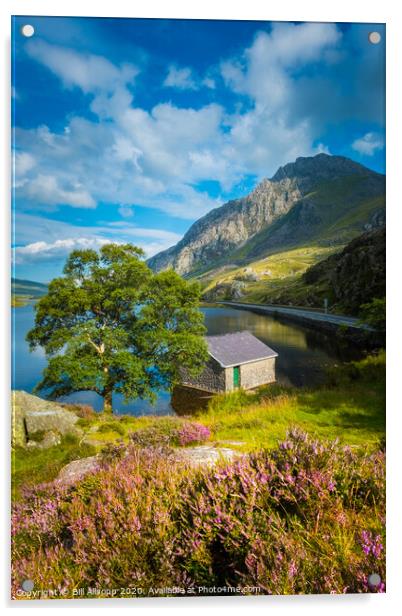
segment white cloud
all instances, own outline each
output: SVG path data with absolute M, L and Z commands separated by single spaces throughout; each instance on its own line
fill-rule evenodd
M 334 24 L 316 23 L 305 23 L 296 25 L 284 23 L 274 23 L 270 33 L 264 32 L 258 33 L 251 47 L 246 49 L 242 57 L 237 59 L 223 62 L 221 66 L 222 76 L 229 87 L 239 93 L 248 95 L 259 104 L 271 109 L 276 109 L 284 104 L 292 94 L 295 84 L 291 73 L 300 66 L 305 66 L 309 63 L 322 61 L 326 51 L 339 42 L 341 35 Z
M 14 158 L 14 171 L 17 178 L 24 175 L 35 166 L 35 161 L 34 157 L 30 154 L 26 152 L 16 152 Z
M 44 41 L 37 39 L 29 42 L 26 46 L 29 55 L 46 66 L 59 77 L 67 88 L 78 87 L 85 93 L 102 92 L 114 93 L 118 89 L 133 81 L 138 72 L 138 68 L 127 63 L 117 67 L 104 57 L 90 54 L 83 54 L 71 49 L 48 44 Z
M 327 146 L 321 142 L 317 144 L 315 148 L 315 151 L 317 154 L 322 153 L 330 155 L 331 153 L 328 146 Z
M 112 203 L 123 217 L 128 217 L 132 206 L 155 208 L 171 215 L 194 220 L 224 202 L 222 197 L 214 199 L 197 187 L 200 182 L 213 180 L 220 184 L 222 191 L 229 191 L 246 176 L 255 175 L 260 178 L 272 175 L 278 167 L 302 155 L 312 155 L 326 146 L 313 147 L 318 137 L 309 117 L 296 118 L 287 112 L 299 95 L 298 80 L 293 77 L 301 64 L 334 61 L 328 52 L 336 51 L 341 35 L 334 24 L 274 24 L 270 33 L 260 32 L 240 57 L 224 62 L 219 69 L 212 67 L 206 71 L 204 79 L 199 78 L 187 67 L 169 66 L 165 86 L 182 89 L 200 87 L 216 88 L 221 78 L 233 92 L 249 99 L 247 110 L 242 106 L 229 115 L 221 105 L 214 103 L 196 109 L 179 107 L 171 103 L 161 103 L 146 111 L 133 103 L 132 87 L 138 68 L 128 64 L 117 66 L 104 58 L 36 41 L 28 42 L 28 53 L 58 76 L 66 88 L 77 87 L 93 97 L 89 107 L 98 117 L 95 121 L 73 116 L 59 134 L 44 126 L 29 130 L 17 129 L 17 141 L 22 150 L 35 159 L 35 166 L 26 166 L 17 188 L 17 197 L 21 206 L 53 207 L 63 203 L 75 207 L 94 207 L 96 203 Z
M 216 81 L 211 77 L 205 77 L 202 82 L 203 83 L 201 84 L 210 89 L 215 89 L 216 87 Z
M 368 132 L 363 136 L 355 140 L 352 144 L 352 148 L 361 154 L 368 156 L 372 156 L 376 150 L 381 150 L 384 146 L 384 140 L 382 136 L 376 133 Z
M 15 248 L 15 264 L 21 264 L 25 262 L 46 261 L 51 261 L 66 257 L 73 249 L 98 249 L 109 241 L 99 238 L 93 239 L 82 237 L 84 238 L 69 238 L 61 240 L 57 240 L 51 243 L 43 241 L 34 242 L 24 246 Z
M 27 42 L 26 49 L 30 56 L 45 66 L 60 78 L 65 88 L 69 89 L 77 87 L 87 94 L 93 94 L 94 98 L 90 106 L 92 111 L 101 117 L 109 118 L 114 114 L 131 104 L 133 97 L 127 86 L 133 83 L 139 71 L 138 67 L 126 62 L 118 67 L 102 56 L 80 53 L 72 49 L 50 44 L 38 39 Z
M 126 206 L 121 206 L 120 208 L 119 206 L 118 213 L 124 218 L 129 218 L 133 216 L 134 214 L 134 210 L 132 207 Z
M 92 248 L 96 249 L 109 242 L 120 243 L 128 242 L 142 247 L 148 257 L 175 244 L 181 239 L 182 235 L 164 229 L 142 228 L 124 221 L 117 221 L 92 227 L 73 224 L 29 214 L 18 212 L 16 223 L 16 240 L 17 244 L 14 250 L 15 263 L 21 265 L 32 261 L 51 262 L 57 259 L 64 259 L 74 248 Z M 36 242 L 31 241 L 33 228 L 35 234 Z
M 52 205 L 59 205 L 57 204 L 69 205 L 73 207 L 86 208 L 92 208 L 96 207 L 96 202 L 90 194 L 79 182 L 75 182 L 75 184 L 68 189 L 60 188 L 57 178 L 52 176 L 40 174 L 26 184 L 26 191 L 29 196 L 41 203 Z
M 164 86 L 174 88 L 181 90 L 197 90 L 199 87 L 194 77 L 191 69 L 187 67 L 179 68 L 171 64 L 168 69 L 167 75 L 163 83 Z

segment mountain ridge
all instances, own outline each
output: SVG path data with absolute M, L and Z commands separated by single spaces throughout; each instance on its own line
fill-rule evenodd
M 172 268 L 182 275 L 188 276 L 232 261 L 246 263 L 248 258 L 259 256 L 284 247 L 297 246 L 314 238 L 331 243 L 345 243 L 360 233 L 384 223 L 385 176 L 345 157 L 329 155 L 321 153 L 313 157 L 298 157 L 295 162 L 280 167 L 271 179 L 264 179 L 245 197 L 229 201 L 218 208 L 212 210 L 193 224 L 178 244 L 148 259 L 149 266 L 157 271 Z M 356 220 L 348 221 L 355 214 Z M 346 219 L 342 228 L 342 218 Z

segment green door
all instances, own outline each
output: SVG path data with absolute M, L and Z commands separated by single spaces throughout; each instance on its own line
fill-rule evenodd
M 240 368 L 239 366 L 235 366 L 233 369 L 233 383 L 235 388 L 238 388 L 240 385 Z

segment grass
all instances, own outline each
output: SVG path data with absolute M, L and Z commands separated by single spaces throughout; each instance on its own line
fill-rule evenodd
M 208 587 L 223 587 L 220 594 L 233 594 L 224 587 L 239 588 L 240 594 L 315 594 L 371 592 L 367 577 L 375 571 L 383 581 L 377 592 L 385 591 L 385 458 L 383 449 L 375 452 L 354 451 L 337 443 L 322 443 L 297 430 L 291 430 L 281 444 L 272 450 L 263 450 L 213 468 L 189 468 L 162 450 L 131 446 L 123 456 L 111 454 L 99 470 L 68 489 L 61 486 L 41 486 L 24 494 L 25 498 L 14 505 L 12 513 L 12 598 L 36 598 L 32 595 L 21 596 L 21 580 L 33 579 L 36 592 L 46 592 L 49 598 L 59 598 L 58 590 L 62 589 L 64 598 L 102 598 L 109 589 L 118 597 L 169 595 L 172 588 L 189 588 L 189 594 L 209 594 Z M 141 593 L 130 593 L 129 588 L 140 589 Z
M 265 303 L 269 297 L 272 302 L 285 291 L 293 296 L 296 304 L 299 299 L 301 304 L 305 303 L 306 287 L 302 280 L 302 275 L 309 267 L 326 258 L 335 252 L 342 250 L 344 246 L 340 245 L 336 247 L 324 247 L 316 245 L 289 250 L 277 253 L 260 260 L 251 262 L 247 267 L 253 270 L 258 276 L 260 280 L 253 282 L 243 281 L 245 285 L 244 294 L 240 301 L 251 303 Z M 232 268 L 228 271 L 224 271 L 217 274 L 210 273 L 199 276 L 197 280 L 201 283 L 204 294 L 212 290 L 217 285 L 232 282 L 237 279 L 241 279 L 244 274 L 245 266 Z
M 12 488 L 13 500 L 18 500 L 21 496 L 21 489 L 43 483 L 51 481 L 56 478 L 61 469 L 70 462 L 77 459 L 94 455 L 96 452 L 95 448 L 86 444 L 80 444 L 78 438 L 72 435 L 66 435 L 62 439 L 60 444 L 49 449 L 37 449 L 29 450 L 18 447 L 12 453 Z
M 212 399 L 206 412 L 198 414 L 197 420 L 208 426 L 216 440 L 229 440 L 245 442 L 241 449 L 249 451 L 265 447 L 273 447 L 284 438 L 289 427 L 296 426 L 321 439 L 326 440 L 338 439 L 343 443 L 356 446 L 375 447 L 385 435 L 385 353 L 343 366 L 330 375 L 330 381 L 328 385 L 310 390 L 287 388 L 277 385 L 263 387 L 252 393 L 241 391 L 216 396 Z
M 385 353 L 381 352 L 359 361 L 341 365 L 330 373 L 327 385 L 313 389 L 298 389 L 272 384 L 251 392 L 239 391 L 212 397 L 206 410 L 200 411 L 191 418 L 210 429 L 212 442 L 237 441 L 243 445 L 229 445 L 235 449 L 247 452 L 276 447 L 278 442 L 284 439 L 290 428 L 297 427 L 311 435 L 325 441 L 337 439 L 342 443 L 361 448 L 374 449 L 385 436 Z M 14 449 L 12 465 L 12 482 L 14 499 L 19 499 L 22 488 L 50 481 L 56 477 L 61 468 L 73 460 L 93 455 L 101 450 L 109 443 L 122 442 L 128 444 L 132 433 L 138 433 L 139 439 L 145 446 L 170 436 L 182 426 L 186 418 L 149 416 L 136 417 L 125 415 L 105 416 L 94 414 L 88 417 L 79 419 L 77 424 L 86 434 L 87 442 L 74 436 L 64 436 L 61 444 L 50 448 L 29 450 L 20 448 Z

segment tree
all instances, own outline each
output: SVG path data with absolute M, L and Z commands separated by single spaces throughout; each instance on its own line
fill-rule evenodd
M 368 303 L 366 303 L 360 306 L 360 319 L 361 323 L 368 325 L 373 328 L 381 332 L 385 332 L 386 326 L 386 301 L 385 297 L 383 298 L 375 298 Z
M 144 254 L 142 250 L 129 244 L 123 245 L 109 244 L 103 246 L 98 253 L 93 250 L 74 250 L 68 258 L 61 277 L 56 278 L 50 283 L 47 295 L 41 298 L 36 305 L 35 324 L 26 337 L 32 350 L 39 346 L 44 347 L 48 360 L 42 380 L 36 387 L 35 391 L 44 391 L 51 400 L 76 391 L 94 391 L 104 398 L 104 412 L 112 412 L 112 392 L 122 393 L 126 401 L 137 398 L 155 400 L 157 389 L 171 389 L 180 379 L 180 368 L 185 368 L 195 375 L 201 371 L 208 357 L 204 334 L 203 316 L 199 309 L 200 290 L 198 284 L 187 282 L 171 270 L 154 275 L 143 260 Z

